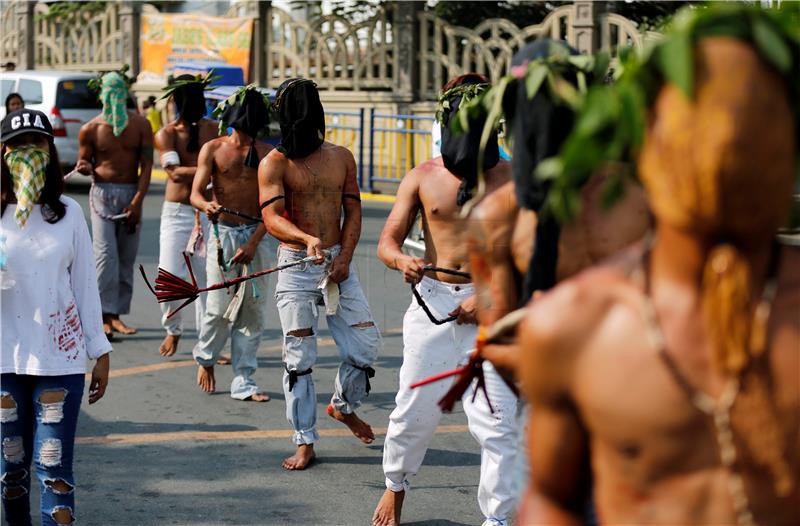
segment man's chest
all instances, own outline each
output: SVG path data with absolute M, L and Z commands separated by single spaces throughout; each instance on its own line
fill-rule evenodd
M 287 172 L 284 178 L 284 187 L 286 191 L 292 194 L 295 199 L 327 197 L 333 194 L 340 195 L 343 190 L 345 176 L 344 172 L 333 168 L 323 168 L 323 171 L 317 172 L 302 167 L 292 166 Z

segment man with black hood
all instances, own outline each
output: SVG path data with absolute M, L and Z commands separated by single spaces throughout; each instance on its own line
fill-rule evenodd
M 373 430 L 354 413 L 370 390 L 370 378 L 375 375 L 372 367 L 381 346 L 380 335 L 359 281 L 352 259 L 361 231 L 361 206 L 354 156 L 345 148 L 325 142 L 324 112 L 315 84 L 307 79 L 289 79 L 279 87 L 274 105 L 281 127 L 282 143 L 263 160 L 259 168 L 259 186 L 263 219 L 270 233 L 280 240 L 279 264 L 289 263 L 310 256 L 317 256 L 317 264 L 280 271 L 276 290 L 277 304 L 284 336 L 283 355 L 286 372 L 283 379 L 287 418 L 294 429 L 293 441 L 297 446 L 296 453 L 283 461 L 283 468 L 290 470 L 305 469 L 314 458 L 314 444 L 319 438 L 316 428 L 316 394 L 311 374 L 317 352 L 316 334 L 319 308 L 324 308 L 329 328 L 337 344 L 342 359 L 336 378 L 333 395 L 327 409 L 329 416 L 347 425 L 356 437 L 368 444 L 374 440 Z
M 390 268 L 401 271 L 405 280 L 414 287 L 414 295 L 404 319 L 403 335 L 404 353 L 395 410 L 391 414 L 384 446 L 383 468 L 387 488 L 374 513 L 373 526 L 399 525 L 402 505 L 409 480 L 419 469 L 442 413 L 437 404 L 450 387 L 447 381 L 412 389 L 412 383 L 464 364 L 475 347 L 478 330 L 475 314 L 476 303 L 464 235 L 468 223 L 462 214 L 462 206 L 472 199 L 479 180 L 479 145 L 485 119 L 470 119 L 467 133 L 457 134 L 451 130 L 450 119 L 460 105 L 489 88 L 485 76 L 472 73 L 453 79 L 444 86 L 440 101 L 442 129 L 441 156 L 418 165 L 403 178 L 397 193 L 397 199 L 379 240 L 378 257 Z M 487 526 L 506 525 L 513 508 L 512 474 L 517 447 L 517 398 L 489 363 L 485 361 L 484 374 L 490 405 L 481 394 L 472 399 L 472 389 L 468 389 L 462 401 L 471 432 L 481 446 L 482 456 L 478 500 Z M 493 133 L 488 141 L 482 165 L 485 195 L 491 193 L 511 178 L 511 163 L 499 159 L 497 134 Z M 409 256 L 400 249 L 419 211 L 423 216 L 426 245 L 425 259 Z M 429 270 L 429 265 L 448 272 Z
M 178 109 L 178 118 L 161 129 L 155 136 L 155 144 L 160 154 L 161 165 L 167 174 L 165 194 L 160 223 L 159 258 L 159 267 L 185 279 L 190 278 L 182 253 L 187 252 L 191 256 L 194 273 L 200 287 L 205 285 L 205 252 L 189 245 L 194 233 L 207 231 L 204 219 L 190 203 L 192 184 L 197 168 L 198 156 L 202 145 L 218 136 L 218 125 L 211 120 L 204 118 L 206 107 L 204 92 L 206 80 L 190 75 L 181 75 L 166 90 L 164 97 L 171 97 Z M 181 313 L 168 318 L 168 314 L 179 306 L 180 302 L 161 303 L 162 314 L 162 325 L 168 333 L 159 348 L 161 355 L 167 357 L 175 354 L 183 327 Z M 195 304 L 196 314 L 196 326 L 199 330 L 204 310 L 205 298 L 203 294 Z
M 222 102 L 215 113 L 220 113 L 220 128 L 232 127 L 232 135 L 211 140 L 201 147 L 190 198 L 192 205 L 204 212 L 213 225 L 214 236 L 210 243 L 215 249 L 206 259 L 206 274 L 208 282 L 215 283 L 265 268 L 275 247 L 269 241 L 264 225 L 255 219 L 259 216 L 257 169 L 259 161 L 272 148 L 256 139 L 268 126 L 268 106 L 263 95 L 252 85 L 240 89 L 232 98 Z M 197 381 L 202 390 L 210 393 L 215 391 L 214 365 L 229 336 L 231 340 L 231 363 L 234 375 L 231 385 L 231 397 L 238 400 L 269 401 L 269 396 L 261 392 L 252 377 L 257 367 L 256 354 L 266 322 L 267 277 L 263 276 L 232 288 L 207 292 L 206 306 L 193 356 L 199 365 Z M 210 182 L 212 186 L 212 200 L 206 199 L 206 189 Z

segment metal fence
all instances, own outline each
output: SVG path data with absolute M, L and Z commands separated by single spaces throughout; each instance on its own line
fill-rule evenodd
M 373 107 L 369 112 L 370 148 L 369 153 L 369 174 L 363 189 L 371 193 L 375 188 L 375 183 L 399 183 L 405 174 L 418 164 L 432 157 L 432 126 L 434 118 L 426 116 L 395 114 L 380 114 Z
M 365 146 L 364 135 L 364 117 L 365 111 L 362 107 L 359 111 L 325 112 L 326 124 L 326 140 L 349 149 L 356 158 L 359 184 L 363 189 L 366 185 L 367 174 L 364 163 Z

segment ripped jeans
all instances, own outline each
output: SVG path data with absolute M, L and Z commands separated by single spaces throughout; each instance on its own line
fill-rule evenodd
M 293 443 L 298 444 L 312 444 L 320 438 L 316 430 L 316 399 L 315 386 L 310 374 L 317 357 L 317 328 L 319 313 L 326 310 L 318 283 L 326 276 L 327 266 L 307 263 L 279 271 L 276 293 L 277 305 L 284 337 L 283 354 L 285 369 L 283 380 L 287 419 L 294 429 Z M 375 375 L 371 367 L 377 357 L 381 344 L 380 334 L 357 276 L 355 266 L 351 262 L 349 277 L 339 284 L 339 299 L 335 314 L 326 316 L 329 329 L 338 348 L 341 360 L 335 381 L 331 404 L 338 411 L 348 414 L 355 411 L 369 391 L 369 378 Z M 305 252 L 281 246 L 278 252 L 279 266 L 307 257 Z M 331 257 L 336 257 L 340 250 L 338 245 L 330 248 Z
M 72 465 L 76 427 L 85 381 L 84 375 L 44 376 L 21 375 L 8 373 L 0 375 L 0 388 L 2 395 L 0 406 L 0 426 L 2 438 L 2 450 L 0 466 L 3 510 L 7 523 L 13 526 L 31 524 L 29 495 L 30 489 L 30 464 L 34 460 L 41 493 L 41 522 L 43 526 L 72 523 L 74 515 L 74 481 Z

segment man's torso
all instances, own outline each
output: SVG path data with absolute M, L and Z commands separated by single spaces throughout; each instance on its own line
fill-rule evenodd
M 214 199 L 222 206 L 255 217 L 259 217 L 257 168 L 251 168 L 244 165 L 250 146 L 249 141 L 241 147 L 237 146 L 230 137 L 221 137 L 211 141 L 213 148 L 213 167 L 211 180 Z M 252 223 L 252 221 L 233 215 L 222 213 L 221 217 L 226 221 L 237 224 Z M 273 148 L 269 145 L 256 142 L 259 158 L 262 158 Z
M 150 127 L 149 122 L 138 114 L 129 111 L 127 125 L 119 137 L 114 136 L 112 127 L 106 123 L 101 114 L 87 124 L 91 129 L 91 137 L 94 155 L 93 163 L 95 180 L 99 182 L 118 183 L 136 183 L 139 175 L 139 165 L 142 154 L 142 126 Z
M 201 146 L 211 140 L 218 137 L 218 124 L 204 118 L 198 123 L 199 131 L 198 150 L 191 152 L 187 149 L 190 137 L 190 127 L 181 121 L 177 121 L 169 124 L 163 130 L 172 138 L 173 150 L 178 153 L 181 167 L 196 167 Z M 166 201 L 190 204 L 189 200 L 192 187 L 192 179 L 187 177 L 178 182 L 167 177 L 165 196 Z
M 618 273 L 614 279 L 592 284 L 596 292 L 576 293 L 572 313 L 578 325 L 568 330 L 580 331 L 580 325 L 593 327 L 576 356 L 570 383 L 570 394 L 590 437 L 595 485 L 595 498 L 601 522 L 612 524 L 736 524 L 727 470 L 722 467 L 713 418 L 697 410 L 659 356 L 642 315 L 644 298 L 641 284 Z M 797 380 L 800 363 L 800 251 L 785 252 L 770 324 L 770 345 L 767 362 L 779 419 L 787 441 L 789 468 L 796 476 L 800 471 L 800 384 Z M 743 439 L 769 430 L 752 428 L 752 420 L 741 402 L 741 392 L 730 414 L 737 453 L 737 470 L 743 475 L 745 489 L 757 524 L 797 524 L 800 519 L 800 489 L 796 483 L 792 495 L 781 499 L 774 494 L 772 476 L 753 461 L 752 452 Z M 667 337 L 667 351 L 692 386 L 718 398 L 727 381 L 714 371 L 700 313 L 676 314 L 680 300 L 668 304 L 656 305 L 662 331 Z M 627 252 L 625 266 L 631 268 L 639 257 Z
M 468 220 L 461 217 L 461 207 L 456 204 L 456 198 L 461 181 L 445 168 L 441 156 L 424 164 L 419 187 L 419 200 L 421 207 L 426 248 L 425 261 L 433 266 L 466 272 L 469 272 L 469 264 L 466 233 Z M 501 161 L 497 166 L 485 172 L 486 188 L 487 195 L 509 180 L 511 171 L 509 162 Z M 435 273 L 436 280 L 452 283 L 462 283 L 470 280 L 442 273 Z
M 320 148 L 305 158 L 289 160 L 284 176 L 285 206 L 291 220 L 300 230 L 321 240 L 324 248 L 330 247 L 340 242 L 341 234 L 342 198 L 347 172 L 347 166 L 352 157 L 349 151 L 344 148 L 325 142 Z M 305 248 L 299 246 L 288 244 L 296 248 Z

